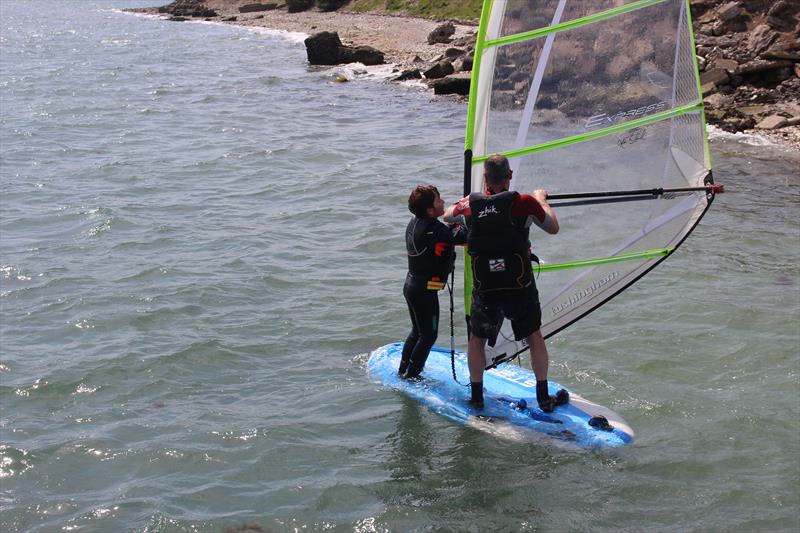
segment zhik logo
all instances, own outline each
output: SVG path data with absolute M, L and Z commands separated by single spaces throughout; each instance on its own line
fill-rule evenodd
M 491 205 L 486 207 L 478 213 L 478 218 L 482 218 L 489 215 L 490 214 L 498 214 L 498 213 L 494 205 Z

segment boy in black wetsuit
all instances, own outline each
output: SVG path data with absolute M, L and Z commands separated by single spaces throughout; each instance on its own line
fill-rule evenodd
M 416 378 L 423 369 L 430 351 L 438 336 L 439 310 L 438 291 L 444 288 L 455 261 L 455 245 L 466 243 L 466 230 L 460 226 L 450 227 L 437 220 L 444 212 L 444 202 L 435 186 L 417 186 L 412 192 L 408 201 L 409 210 L 415 215 L 410 221 L 406 229 L 406 244 L 408 259 L 408 271 L 403 290 L 411 318 L 412 328 L 405 342 L 398 373 L 405 378 Z

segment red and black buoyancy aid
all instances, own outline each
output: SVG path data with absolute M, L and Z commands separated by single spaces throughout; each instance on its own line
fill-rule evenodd
M 496 194 L 490 195 L 475 192 L 468 197 L 471 213 L 468 237 L 468 249 L 472 259 L 473 285 L 475 290 L 483 292 L 520 289 L 529 286 L 532 280 L 528 217 L 512 217 L 512 204 L 519 193 L 511 190 Z
M 453 269 L 455 258 L 455 250 L 451 243 L 443 242 L 437 242 L 438 225 L 442 225 L 441 229 L 448 231 L 445 226 L 435 218 L 425 218 L 415 217 L 410 220 L 406 230 L 406 243 L 408 259 L 408 271 L 413 277 L 425 282 L 427 290 L 442 290 L 445 286 L 447 277 Z

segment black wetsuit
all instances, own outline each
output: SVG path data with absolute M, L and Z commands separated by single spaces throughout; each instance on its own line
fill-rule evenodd
M 452 270 L 455 259 L 455 245 L 466 243 L 466 232 L 462 227 L 451 228 L 434 218 L 413 217 L 406 228 L 406 244 L 408 259 L 408 272 L 403 289 L 403 293 L 407 303 L 412 324 L 412 328 L 404 344 L 401 361 L 398 372 L 408 378 L 416 377 L 422 371 L 430 351 L 438 336 L 439 309 L 438 292 L 446 286 L 447 277 Z

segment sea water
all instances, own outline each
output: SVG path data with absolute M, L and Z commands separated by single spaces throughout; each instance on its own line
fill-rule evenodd
M 407 194 L 416 183 L 436 183 L 448 202 L 460 196 L 465 104 L 360 75 L 338 84 L 341 71 L 307 66 L 304 47 L 296 35 L 131 16 L 115 9 L 149 5 L 149 1 L 1 1 L 0 6 L 0 191 L 0 531 L 795 531 L 800 525 L 800 330 L 800 155 L 750 138 L 712 136 L 716 178 L 728 187 L 680 251 L 630 290 L 550 341 L 552 378 L 619 412 L 638 433 L 635 444 L 612 452 L 578 451 L 501 439 L 451 422 L 401 395 L 370 383 L 364 368 L 370 349 L 404 338 L 410 325 L 400 290 L 406 267 L 403 239 Z M 457 302 L 457 334 L 463 347 L 462 308 Z

